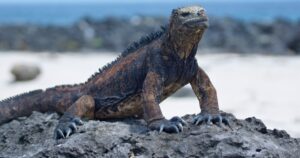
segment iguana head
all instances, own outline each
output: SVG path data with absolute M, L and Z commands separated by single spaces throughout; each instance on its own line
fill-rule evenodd
M 191 50 L 196 50 L 196 49 L 201 38 L 206 28 L 208 28 L 208 17 L 206 16 L 204 8 L 200 6 L 190 6 L 188 7 L 184 7 L 176 9 L 173 10 L 172 13 L 169 24 L 168 36 L 171 42 L 173 48 L 178 54 L 182 59 L 186 59 L 193 51 Z
M 194 31 L 206 29 L 208 26 L 208 17 L 206 16 L 204 8 L 200 6 L 191 6 L 187 7 L 184 7 L 176 9 L 175 8 L 172 12 L 170 23 L 170 25 L 173 29 L 182 30 L 180 31 L 194 32 Z

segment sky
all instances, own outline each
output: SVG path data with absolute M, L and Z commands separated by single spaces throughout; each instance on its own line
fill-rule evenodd
M 98 3 L 115 2 L 115 3 L 122 2 L 134 3 L 139 2 L 174 2 L 174 0 L 142 0 L 144 1 L 138 0 L 0 0 L 0 4 L 7 3 L 19 3 L 19 4 L 23 3 L 27 4 L 25 3 Z M 231 1 L 238 2 L 254 2 L 252 1 L 260 2 L 264 2 L 268 1 L 269 2 L 273 2 L 278 1 L 276 2 L 293 1 L 300 1 L 300 0 L 189 0 L 189 2 L 229 2 L 233 2 Z M 179 1 L 184 1 L 186 2 L 188 0 L 176 0 Z

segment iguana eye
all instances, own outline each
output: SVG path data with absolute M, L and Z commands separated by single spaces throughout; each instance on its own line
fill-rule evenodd
M 199 16 L 205 16 L 205 10 L 204 9 L 200 11 L 196 14 Z
M 190 13 L 188 12 L 183 12 L 185 13 L 181 13 L 181 16 L 185 17 L 190 15 Z

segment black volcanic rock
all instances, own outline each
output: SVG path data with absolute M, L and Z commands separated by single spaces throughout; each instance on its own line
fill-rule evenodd
M 10 24 L 0 25 L 0 50 L 20 50 L 43 51 L 55 51 L 64 52 L 68 51 L 99 50 L 122 51 L 131 43 L 150 33 L 158 30 L 163 25 L 168 24 L 168 19 L 163 17 L 134 16 L 130 18 L 119 18 L 109 17 L 99 20 L 86 17 L 80 19 L 72 25 L 62 26 L 30 24 L 19 25 Z M 300 23 L 283 19 L 275 19 L 271 22 L 251 22 L 230 18 L 210 17 L 210 27 L 206 32 L 200 45 L 199 49 L 213 49 L 222 52 L 248 53 L 281 54 L 300 54 L 299 37 L 299 33 Z
M 79 128 L 78 133 L 74 134 L 70 138 L 57 141 L 53 139 L 53 132 L 59 118 L 57 114 L 43 114 L 34 112 L 29 118 L 23 117 L 0 126 L 0 157 L 37 157 L 41 158 L 52 157 L 141 157 L 239 157 L 279 157 L 284 158 L 289 157 L 296 158 L 300 157 L 300 139 L 291 138 L 285 131 L 275 129 L 271 130 L 267 129 L 261 120 L 252 117 L 245 120 L 239 120 L 230 114 L 222 113 L 229 116 L 231 123 L 231 128 L 227 127 L 220 127 L 213 125 L 207 125 L 197 126 L 190 124 L 184 128 L 183 133 L 175 134 L 159 133 L 155 131 L 148 131 L 144 122 L 140 120 L 134 120 L 130 119 L 107 122 L 103 121 L 89 121 Z M 192 116 L 188 115 L 183 117 L 186 121 L 191 122 Z

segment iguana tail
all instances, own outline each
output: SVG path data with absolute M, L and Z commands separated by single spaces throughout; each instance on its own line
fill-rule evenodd
M 43 90 L 37 90 L 26 93 L 9 98 L 2 101 L 0 101 L 0 125 L 4 123 L 8 122 L 18 117 L 29 116 L 33 111 L 44 112 L 54 112 L 63 113 L 77 98 L 74 94 L 69 92 L 65 93 L 61 91 L 58 91 L 54 88 L 45 91 Z

